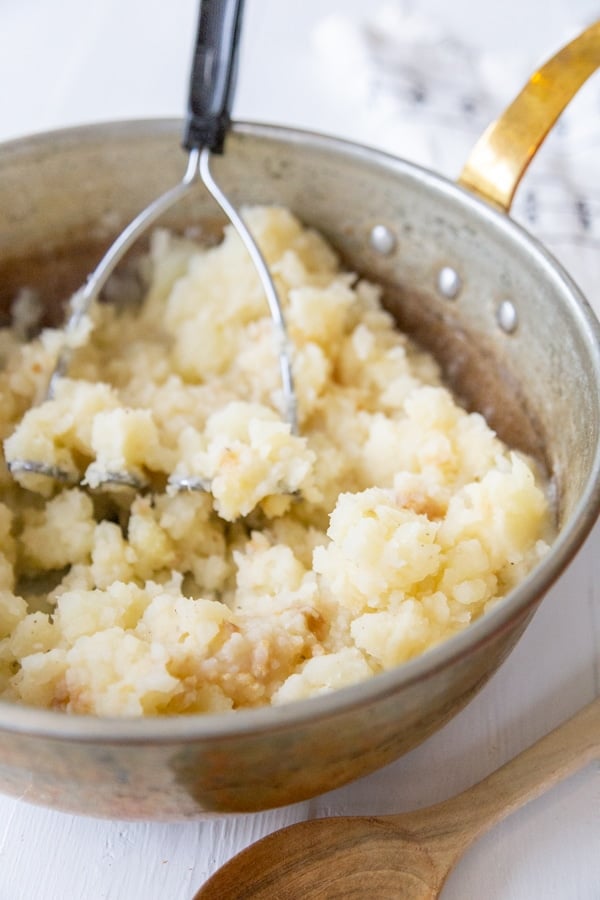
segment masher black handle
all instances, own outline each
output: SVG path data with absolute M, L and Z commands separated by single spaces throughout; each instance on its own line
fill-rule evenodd
M 236 76 L 238 49 L 241 26 L 243 0 L 201 0 L 198 29 L 191 70 L 188 112 L 185 124 L 183 144 L 187 150 L 198 149 L 205 147 L 216 153 L 222 153 L 225 136 L 230 124 L 230 113 Z

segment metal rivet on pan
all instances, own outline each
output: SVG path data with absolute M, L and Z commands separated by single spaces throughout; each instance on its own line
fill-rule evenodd
M 498 323 L 502 330 L 509 334 L 514 332 L 516 330 L 518 323 L 518 317 L 516 309 L 511 300 L 503 300 L 498 306 L 496 315 Z
M 456 271 L 450 267 L 443 267 L 440 271 L 438 277 L 438 288 L 444 297 L 451 299 L 455 299 L 458 295 L 462 286 L 462 282 L 460 277 Z
M 396 237 L 389 227 L 379 224 L 373 227 L 370 234 L 370 242 L 373 249 L 383 255 L 388 255 L 392 253 L 396 246 Z

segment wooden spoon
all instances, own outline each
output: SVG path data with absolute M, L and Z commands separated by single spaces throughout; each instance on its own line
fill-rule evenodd
M 456 797 L 430 807 L 399 815 L 325 818 L 300 822 L 270 834 L 235 856 L 211 877 L 196 894 L 194 900 L 318 900 L 350 900 L 354 898 L 376 898 L 380 900 L 423 900 L 438 897 L 449 872 L 470 844 L 485 831 L 515 810 L 600 756 L 600 701 L 599 697 L 572 718 L 491 775 Z

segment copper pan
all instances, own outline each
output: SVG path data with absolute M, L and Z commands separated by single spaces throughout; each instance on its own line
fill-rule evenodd
M 180 819 L 214 811 L 251 811 L 290 803 L 330 790 L 396 759 L 440 727 L 474 695 L 510 652 L 546 591 L 572 559 L 597 517 L 600 505 L 600 329 L 581 292 L 548 252 L 507 216 L 516 186 L 535 150 L 568 100 L 600 63 L 600 23 L 596 23 L 535 74 L 516 101 L 476 144 L 458 184 L 379 152 L 318 135 L 255 124 L 237 124 L 214 171 L 235 203 L 284 203 L 307 223 L 323 231 L 355 270 L 386 285 L 386 302 L 401 325 L 439 356 L 449 381 L 470 408 L 480 409 L 504 439 L 536 455 L 547 467 L 556 490 L 558 535 L 550 553 L 514 592 L 466 631 L 402 666 L 362 684 L 307 701 L 233 714 L 138 720 L 98 719 L 0 703 L 0 789 L 40 804 L 86 814 L 127 819 Z M 56 302 L 78 286 L 114 236 L 153 196 L 178 181 L 185 161 L 178 147 L 180 122 L 160 120 L 89 126 L 7 143 L 0 150 L 0 289 L 5 305 L 19 286 L 38 287 L 47 301 L 49 319 L 56 315 Z M 217 214 L 201 190 L 166 219 L 175 229 L 199 222 L 214 228 Z

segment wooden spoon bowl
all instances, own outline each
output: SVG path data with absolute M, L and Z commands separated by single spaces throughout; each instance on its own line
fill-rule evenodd
M 351 900 L 355 898 L 376 898 L 380 900 L 426 900 L 438 897 L 450 871 L 469 845 L 480 835 L 513 811 L 600 756 L 600 701 L 599 697 L 568 721 L 479 783 L 453 798 L 430 807 L 401 815 L 324 818 L 300 822 L 270 834 L 235 856 L 211 877 L 196 894 L 194 900 L 325 900 Z

